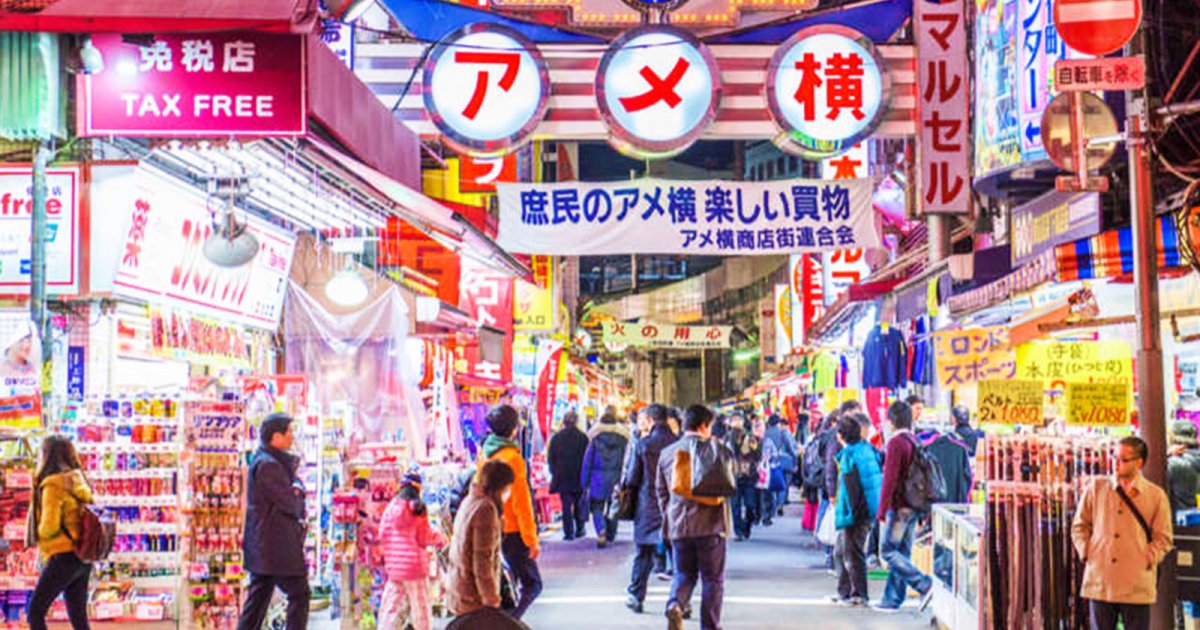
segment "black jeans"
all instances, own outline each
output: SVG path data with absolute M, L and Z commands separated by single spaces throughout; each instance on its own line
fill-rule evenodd
M 675 572 L 667 604 L 668 611 L 673 603 L 686 611 L 698 578 L 702 583 L 701 630 L 720 630 L 720 619 L 723 599 L 726 550 L 726 539 L 719 535 L 672 540 L 675 563 Z
M 626 591 L 632 595 L 640 602 L 645 600 L 648 587 L 648 580 L 657 563 L 658 545 L 644 545 L 640 544 L 636 546 L 637 552 L 634 559 L 630 585 Z
M 560 499 L 562 506 L 562 524 L 564 536 L 568 539 L 585 536 L 587 509 L 583 503 L 583 492 L 574 492 L 560 493 Z
M 515 608 L 507 612 L 516 619 L 520 619 L 525 613 L 542 591 L 543 585 L 538 566 L 530 556 L 530 550 L 523 541 L 519 533 L 505 533 L 502 539 L 502 555 L 510 570 L 513 577 L 518 583 L 520 587 L 520 596 Z
M 611 499 L 590 499 L 590 507 L 593 519 L 593 525 L 595 529 L 598 540 L 604 539 L 608 542 L 614 541 L 617 533 L 618 521 L 606 517 Z
M 279 588 L 287 597 L 286 630 L 301 630 L 307 628 L 311 594 L 307 576 L 274 576 L 251 574 L 250 581 L 237 630 L 260 630 L 270 606 L 275 589 Z
M 838 573 L 838 595 L 844 600 L 856 597 L 868 600 L 867 572 L 865 558 L 865 546 L 871 526 L 871 522 L 865 522 L 840 530 L 834 556 L 841 559 Z
M 1118 618 L 1122 619 L 1125 630 L 1150 630 L 1150 605 L 1123 604 L 1089 600 L 1091 630 L 1116 630 Z
M 71 626 L 75 630 L 85 630 L 89 628 L 87 609 L 88 597 L 88 584 L 92 566 L 79 560 L 72 551 L 51 556 L 43 569 L 31 598 L 28 614 L 28 623 L 31 630 L 46 630 L 46 613 L 60 593 L 64 594 Z
M 753 482 L 746 483 L 738 482 L 737 492 L 732 498 L 732 509 L 735 533 L 744 538 L 750 538 L 753 523 L 757 521 L 759 508 L 758 493 Z

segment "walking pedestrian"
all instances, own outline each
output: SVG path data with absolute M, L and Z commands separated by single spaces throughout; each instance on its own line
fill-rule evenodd
M 666 408 L 659 403 L 646 408 L 640 413 L 652 423 L 649 434 L 637 442 L 622 482 L 623 488 L 637 491 L 637 506 L 634 525 L 634 539 L 636 550 L 626 606 L 637 613 L 643 612 L 649 577 L 655 566 L 662 541 L 663 515 L 656 496 L 656 472 L 661 452 L 677 440 L 667 424 Z
M 501 515 L 504 505 L 512 500 L 516 477 L 512 469 L 502 461 L 492 460 L 481 465 L 455 518 L 450 553 L 450 569 L 445 586 L 447 609 L 457 617 L 446 630 L 476 630 L 485 628 L 489 630 L 528 630 L 527 626 L 501 611 L 500 575 L 503 521 Z
M 548 448 L 547 460 L 551 476 L 550 492 L 559 495 L 562 506 L 562 525 L 565 542 L 584 537 L 587 511 L 581 479 L 583 463 L 589 440 L 587 436 L 578 426 L 578 415 L 573 411 L 569 411 L 563 417 L 561 429 L 551 438 Z
M 757 510 L 755 523 L 767 527 L 773 525 L 773 517 L 775 508 L 774 491 L 771 484 L 772 472 L 772 461 L 776 459 L 778 455 L 774 443 L 766 439 L 767 431 L 766 421 L 760 417 L 755 417 L 752 423 L 752 432 L 755 438 L 759 440 L 761 451 L 755 477 L 755 492 L 757 503 Z
M 1112 477 L 1095 478 L 1086 484 L 1072 526 L 1072 539 L 1076 550 L 1085 566 L 1080 596 L 1088 600 L 1092 630 L 1116 630 L 1119 619 L 1126 630 L 1147 630 L 1150 626 L 1150 605 L 1157 600 L 1157 567 L 1173 547 L 1173 533 L 1169 500 L 1163 489 L 1145 479 L 1141 472 L 1148 456 L 1148 447 L 1142 439 L 1131 436 L 1120 440 L 1116 455 L 1117 473 Z
M 839 531 L 836 555 L 841 557 L 836 600 L 840 603 L 851 606 L 865 606 L 869 602 L 865 548 L 870 529 L 877 516 L 882 482 L 882 475 L 878 452 L 862 439 L 862 414 L 854 413 L 841 417 L 838 428 L 838 439 L 843 448 L 837 455 L 838 478 L 835 505 L 835 524 Z
M 911 563 L 911 549 L 914 532 L 921 514 L 905 501 L 903 489 L 915 456 L 918 441 L 912 431 L 913 422 L 912 411 L 908 404 L 898 400 L 888 408 L 888 421 L 893 435 L 886 445 L 883 479 L 878 517 L 885 524 L 881 530 L 881 555 L 890 572 L 882 600 L 875 610 L 887 613 L 898 611 L 906 597 L 908 588 L 914 588 L 922 597 L 921 607 L 926 607 L 932 594 L 932 580 Z
M 534 516 L 527 466 L 519 444 L 515 439 L 520 428 L 520 420 L 517 410 L 509 405 L 502 405 L 489 412 L 487 419 L 490 432 L 483 444 L 484 454 L 488 461 L 496 461 L 506 464 L 514 474 L 513 490 L 502 506 L 502 554 L 514 578 L 520 585 L 520 598 L 511 612 L 511 616 L 520 619 L 540 594 L 543 586 L 537 562 L 540 555 L 540 546 L 537 526 Z
M 42 440 L 41 461 L 36 476 L 26 533 L 26 545 L 37 547 L 42 570 L 30 600 L 27 619 L 30 630 L 45 630 L 47 612 L 60 593 L 64 595 L 68 616 L 73 630 L 88 630 L 88 585 L 93 565 L 81 561 L 74 552 L 74 540 L 79 539 L 82 507 L 93 502 L 93 495 L 71 441 L 62 436 L 52 435 Z
M 386 509 L 380 523 L 378 538 L 383 550 L 385 574 L 387 579 L 381 599 L 378 627 L 383 630 L 401 629 L 400 611 L 406 599 L 409 610 L 409 623 L 414 630 L 429 630 L 431 626 L 431 611 L 428 587 L 430 560 L 427 549 L 432 546 L 440 549 L 446 545 L 445 537 L 430 528 L 426 505 L 421 500 L 422 477 L 418 472 L 412 471 L 402 477 L 401 487 Z
M 690 473 L 687 479 L 675 479 L 680 472 L 678 465 L 700 443 L 712 439 L 713 413 L 704 406 L 694 404 L 684 412 L 685 435 L 660 453 L 655 490 L 659 508 L 664 513 L 663 536 L 672 542 L 675 564 L 675 571 L 666 608 L 669 630 L 682 630 L 683 619 L 690 616 L 689 602 L 698 578 L 702 583 L 701 610 L 701 630 L 719 630 L 724 588 L 726 541 L 731 529 L 729 509 L 725 501 L 691 496 Z M 732 454 L 718 442 L 723 458 L 732 458 Z
M 739 411 L 730 416 L 726 438 L 726 444 L 734 456 L 734 473 L 737 485 L 737 492 L 732 499 L 732 514 L 736 541 L 744 541 L 751 537 L 753 524 L 759 520 L 759 503 L 757 486 L 758 478 L 758 467 L 762 457 L 762 441 L 745 427 L 745 417 Z
M 788 494 L 798 463 L 798 451 L 796 442 L 783 418 L 777 414 L 772 414 L 767 423 L 767 428 L 764 440 L 774 446 L 774 454 L 770 463 L 771 467 L 771 483 L 775 487 L 772 493 L 775 515 L 782 516 L 784 507 L 788 501 Z M 776 485 L 781 483 L 782 487 Z
M 608 518 L 608 510 L 614 488 L 620 479 L 627 446 L 629 442 L 629 430 L 618 422 L 616 416 L 606 412 L 602 417 L 598 429 L 588 445 L 585 453 L 582 474 L 582 482 L 584 490 L 587 494 L 597 538 L 597 548 L 604 548 L 615 539 L 617 531 L 617 520 Z
M 294 442 L 293 419 L 285 413 L 272 413 L 263 420 L 259 430 L 260 444 L 250 463 L 247 475 L 247 503 L 243 545 L 244 567 L 250 574 L 250 581 L 237 630 L 257 630 L 261 628 L 276 587 L 287 596 L 286 630 L 301 630 L 307 627 L 310 597 L 305 554 L 306 525 L 305 492 L 297 475 L 300 459 L 288 452 Z

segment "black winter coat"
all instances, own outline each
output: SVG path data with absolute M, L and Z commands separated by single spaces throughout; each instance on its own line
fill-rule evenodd
M 274 576 L 305 576 L 307 572 L 304 551 L 306 533 L 305 516 L 305 496 L 296 476 L 299 458 L 271 447 L 261 447 L 251 459 L 247 479 L 247 506 L 243 541 L 244 567 L 251 574 Z
M 646 437 L 638 440 L 628 461 L 624 476 L 623 487 L 637 490 L 638 494 L 634 528 L 635 543 L 641 545 L 656 545 L 661 542 L 663 518 L 656 495 L 656 474 L 659 458 L 662 451 L 678 439 L 665 424 L 656 425 Z
M 575 426 L 566 426 L 554 435 L 549 442 L 547 460 L 552 479 L 549 492 L 558 494 L 569 493 L 577 493 L 582 491 L 581 476 L 583 462 L 589 441 L 586 434 Z

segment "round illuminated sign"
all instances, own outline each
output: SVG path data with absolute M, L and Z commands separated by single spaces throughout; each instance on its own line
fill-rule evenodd
M 783 149 L 814 160 L 840 154 L 872 135 L 886 115 L 891 95 L 891 83 L 882 60 L 871 41 L 858 31 L 837 25 L 819 25 L 800 30 L 777 49 L 768 67 L 767 82 L 768 106 L 781 132 L 774 141 Z
M 529 138 L 546 113 L 549 90 L 548 70 L 544 60 L 532 42 L 514 30 L 498 25 L 476 23 L 468 25 L 450 34 L 436 44 L 425 64 L 423 82 L 423 97 L 429 116 L 449 142 L 462 152 L 477 156 L 494 156 L 510 152 Z
M 611 143 L 621 152 L 643 158 L 669 157 L 682 151 L 698 138 L 715 117 L 719 103 L 721 90 L 719 74 L 714 59 L 706 46 L 688 32 L 673 27 L 656 25 L 635 29 L 620 36 L 602 57 L 596 77 L 596 92 L 601 116 L 611 132 Z

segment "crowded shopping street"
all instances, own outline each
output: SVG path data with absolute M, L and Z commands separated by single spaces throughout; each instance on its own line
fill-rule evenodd
M 1200 630 L 1200 12 L 1190 0 L 0 0 L 0 630 L 1126 630 Z

